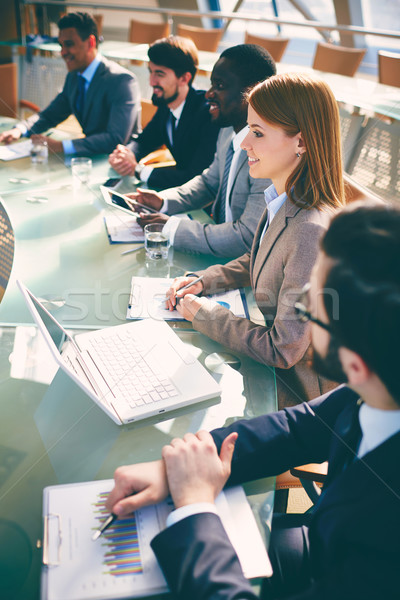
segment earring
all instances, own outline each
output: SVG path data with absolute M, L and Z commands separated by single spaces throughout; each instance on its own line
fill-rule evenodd
M 301 158 L 299 157 L 301 156 L 299 152 L 296 153 L 297 158 Z

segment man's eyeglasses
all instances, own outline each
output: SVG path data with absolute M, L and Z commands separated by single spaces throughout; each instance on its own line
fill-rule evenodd
M 310 288 L 310 283 L 307 283 L 303 288 L 301 293 L 298 299 L 294 304 L 295 313 L 302 322 L 311 322 L 316 324 L 332 334 L 332 330 L 330 326 L 317 318 L 313 317 L 308 309 L 308 295 Z

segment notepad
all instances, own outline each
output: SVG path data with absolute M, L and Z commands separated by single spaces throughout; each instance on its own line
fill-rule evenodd
M 111 244 L 118 243 L 139 243 L 144 241 L 144 235 L 143 228 L 138 225 L 136 218 L 131 217 L 118 214 L 109 214 L 104 217 L 104 221 L 108 237 Z
M 32 142 L 31 139 L 17 143 L 3 146 L 0 146 L 0 160 L 6 161 L 10 161 L 25 157 L 30 156 L 32 147 Z
M 170 311 L 165 308 L 166 293 L 174 281 L 172 278 L 162 278 L 132 277 L 131 284 L 131 289 L 127 311 L 126 319 L 135 319 L 152 318 L 158 320 L 184 320 L 180 313 L 176 310 Z M 235 316 L 249 318 L 247 303 L 244 291 L 243 289 L 237 289 L 218 294 L 212 295 L 208 297 L 224 307 L 230 310 Z
M 150 545 L 151 539 L 165 528 L 166 519 L 173 506 L 170 499 L 160 504 L 143 508 L 135 512 L 131 518 L 116 521 L 95 543 L 90 537 L 108 515 L 105 505 L 107 496 L 113 485 L 113 480 L 98 481 L 47 487 L 43 493 L 43 517 L 44 521 L 43 562 L 41 585 L 41 600 L 98 600 L 140 597 L 168 591 L 167 584 Z M 249 578 L 269 576 L 272 572 L 267 553 L 253 514 L 241 486 L 222 491 L 216 502 L 217 509 L 227 533 L 238 555 L 244 574 Z

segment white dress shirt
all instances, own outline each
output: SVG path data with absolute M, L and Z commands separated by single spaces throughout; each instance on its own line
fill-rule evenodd
M 265 201 L 268 208 L 268 218 L 265 225 L 260 238 L 260 244 L 264 236 L 268 227 L 279 210 L 283 205 L 287 198 L 286 192 L 281 193 L 279 196 L 273 184 L 264 191 Z

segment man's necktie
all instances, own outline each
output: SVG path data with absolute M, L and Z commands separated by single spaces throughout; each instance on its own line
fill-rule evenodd
M 75 102 L 75 113 L 78 119 L 78 120 L 82 119 L 84 109 L 85 95 L 85 90 L 86 80 L 82 75 L 78 74 L 78 89 Z
M 176 117 L 172 114 L 174 113 L 170 112 L 168 127 L 168 134 L 172 147 L 174 144 L 174 140 L 176 125 Z
M 222 182 L 221 189 L 215 213 L 215 220 L 217 224 L 224 223 L 226 219 L 226 196 L 228 184 L 229 175 L 234 152 L 232 141 L 229 146 L 227 151 L 224 170 Z

